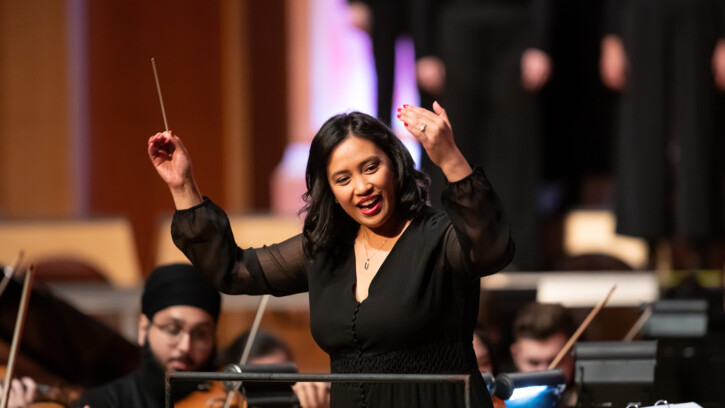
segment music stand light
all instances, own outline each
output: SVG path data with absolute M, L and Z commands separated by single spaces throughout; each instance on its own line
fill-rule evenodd
M 561 369 L 548 370 L 532 372 L 512 373 L 502 373 L 495 377 L 495 395 L 499 398 L 503 400 L 508 408 L 522 408 L 527 407 L 531 408 L 556 407 L 566 386 L 566 378 Z

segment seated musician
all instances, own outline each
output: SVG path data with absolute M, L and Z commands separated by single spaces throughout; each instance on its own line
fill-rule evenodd
M 482 329 L 475 329 L 473 336 L 473 347 L 476 358 L 479 371 L 491 373 L 493 375 L 497 375 L 497 366 L 493 352 L 492 354 L 493 349 L 491 340 L 490 340 Z
M 526 305 L 518 312 L 513 325 L 513 334 L 514 342 L 510 348 L 514 364 L 519 372 L 526 372 L 546 370 L 573 333 L 574 327 L 573 319 L 565 308 L 558 304 L 531 303 Z M 562 369 L 569 382 L 573 378 L 574 358 L 568 353 L 556 367 Z
M 141 366 L 136 372 L 103 386 L 86 391 L 74 405 L 80 407 L 86 404 L 92 408 L 165 407 L 165 371 L 215 371 L 216 325 L 220 310 L 221 299 L 217 290 L 207 283 L 191 265 L 175 264 L 157 267 L 147 279 L 141 301 L 141 313 L 138 326 L 138 343 L 142 346 Z M 177 401 L 196 390 L 198 383 L 181 381 L 174 384 L 174 400 Z
M 559 304 L 547 304 L 534 302 L 526 305 L 518 312 L 513 324 L 513 337 L 514 341 L 510 348 L 513 361 L 518 371 L 527 372 L 547 370 L 549 366 L 563 348 L 573 333 L 575 328 L 572 317 L 566 309 Z M 556 367 L 562 370 L 567 379 L 567 390 L 562 400 L 565 406 L 570 406 L 577 396 L 573 389 L 574 359 L 571 353 L 567 353 Z
M 258 365 L 281 364 L 293 361 L 292 351 L 285 342 L 271 334 L 258 330 L 250 351 L 247 364 L 252 365 Z M 293 389 L 299 400 L 302 408 L 330 408 L 329 384 L 320 382 L 299 382 L 294 385 Z M 231 363 L 238 364 L 249 337 L 249 331 L 245 331 L 226 349 L 220 352 L 219 359 L 221 367 Z

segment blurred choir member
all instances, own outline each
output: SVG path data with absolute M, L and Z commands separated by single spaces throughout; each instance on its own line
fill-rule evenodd
M 537 214 L 537 193 L 540 177 L 541 152 L 538 114 L 537 93 L 548 81 L 553 69 L 549 53 L 551 0 L 504 0 L 448 1 L 420 0 L 429 15 L 421 21 L 438 21 L 431 26 L 438 30 L 436 48 L 445 68 L 439 75 L 445 77 L 443 96 L 450 118 L 456 126 L 457 142 L 470 161 L 483 163 L 492 182 L 496 184 L 502 201 L 508 213 L 517 246 L 517 252 L 511 267 L 521 270 L 537 270 L 541 268 L 541 257 L 539 245 L 539 222 Z M 433 205 L 441 204 L 436 200 L 445 184 L 445 178 L 424 154 L 422 162 L 424 171 L 432 178 L 431 197 Z
M 722 233 L 721 177 L 719 163 L 721 155 L 720 135 L 716 136 L 713 130 L 713 97 L 715 89 L 725 90 L 725 3 L 721 0 L 607 0 L 606 33 L 602 40 L 600 67 L 603 82 L 612 89 L 620 92 L 617 160 L 615 166 L 617 173 L 617 228 L 619 233 L 641 237 L 653 244 L 672 237 L 684 240 L 696 254 L 701 254 L 705 244 Z M 693 257 L 684 267 L 702 267 L 702 260 Z
M 418 3 L 422 1 L 439 1 L 437 0 L 348 0 L 348 6 L 351 23 L 354 27 L 367 33 L 371 39 L 376 72 L 377 94 L 377 118 L 390 126 L 391 122 L 392 108 L 395 80 L 396 48 L 396 42 L 402 35 L 411 35 L 414 44 L 416 63 L 416 72 L 422 71 L 424 76 L 433 69 L 438 68 L 430 64 L 440 64 L 440 60 L 432 58 L 431 37 L 435 31 L 435 27 L 431 26 L 430 22 L 423 21 L 422 9 Z M 427 81 L 428 86 L 424 87 L 419 84 L 420 106 L 430 109 L 434 100 L 434 95 L 439 94 L 442 83 L 432 85 Z

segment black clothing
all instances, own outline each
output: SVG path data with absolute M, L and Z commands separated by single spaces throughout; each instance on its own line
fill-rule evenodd
M 162 369 L 156 363 L 148 346 L 143 346 L 142 351 L 142 366 L 138 371 L 109 383 L 103 386 L 87 390 L 83 394 L 80 399 L 71 404 L 75 408 L 81 408 L 88 404 L 91 408 L 160 408 L 165 407 L 165 375 Z M 190 382 L 176 382 L 173 387 L 174 395 L 174 401 L 178 401 L 198 388 L 198 383 Z
M 546 0 L 451 1 L 442 11 L 440 21 L 439 53 L 446 67 L 445 93 L 442 104 L 454 126 L 456 141 L 460 149 L 469 161 L 483 164 L 508 213 L 518 250 L 513 262 L 516 268 L 523 270 L 539 270 L 541 266 L 539 222 L 537 212 L 537 193 L 540 176 L 541 147 L 538 125 L 537 95 L 525 90 L 521 84 L 521 57 L 526 48 L 537 48 L 548 52 L 548 18 L 551 8 Z M 422 169 L 432 178 L 431 196 L 436 197 L 443 187 L 445 178 L 440 170 L 425 158 Z M 533 10 L 540 14 L 533 15 Z
M 484 165 L 507 210 L 518 249 L 514 262 L 516 269 L 537 270 L 541 267 L 539 227 L 537 212 L 537 193 L 540 169 L 540 138 L 538 132 L 537 96 L 522 89 L 520 64 L 523 51 L 528 48 L 536 48 L 548 52 L 550 47 L 551 0 L 450 0 L 446 1 L 422 0 L 429 10 L 427 21 L 437 20 L 437 43 L 434 48 L 446 66 L 446 83 L 442 103 L 455 127 L 457 144 L 468 160 Z M 431 178 L 431 203 L 440 206 L 436 199 L 445 184 L 445 177 L 423 152 L 422 168 Z
M 422 0 L 348 0 L 348 3 L 358 2 L 367 4 L 370 8 L 372 16 L 372 30 L 370 34 L 376 73 L 376 84 L 377 118 L 390 126 L 391 122 L 393 96 L 395 81 L 396 42 L 402 35 L 412 35 L 416 59 L 430 55 L 427 49 L 422 48 L 420 36 L 427 36 L 433 27 L 427 26 L 420 21 L 421 16 L 416 2 Z M 430 110 L 435 97 L 419 88 L 420 100 L 420 105 Z
M 443 197 L 446 213 L 430 208 L 411 222 L 394 246 L 370 284 L 368 298 L 361 302 L 355 299 L 356 267 L 353 242 L 340 242 L 308 259 L 303 250 L 303 237 L 299 235 L 279 244 L 244 250 L 236 247 L 226 214 L 208 200 L 193 208 L 176 212 L 172 225 L 174 242 L 201 272 L 214 281 L 221 291 L 232 294 L 257 294 L 270 293 L 277 296 L 309 291 L 311 330 L 316 341 L 331 357 L 332 373 L 471 373 L 471 398 L 474 407 L 491 407 L 491 402 L 477 367 L 472 347 L 472 334 L 477 318 L 481 276 L 496 272 L 507 264 L 513 254 L 513 245 L 500 203 L 482 171 L 478 168 L 472 175 L 448 186 Z M 451 385 L 434 384 L 333 384 L 331 391 L 332 407 L 444 407 L 463 406 L 463 388 Z
M 168 307 L 182 305 L 192 306 L 206 311 L 216 322 L 220 313 L 221 299 L 219 292 L 199 275 L 192 265 L 180 263 L 160 266 L 154 269 L 147 279 L 145 284 L 141 302 L 141 311 L 152 322 L 155 313 Z
M 699 243 L 720 233 L 717 229 L 722 206 L 717 202 L 719 154 L 713 129 L 713 85 L 711 69 L 711 60 L 716 39 L 723 36 L 722 7 L 722 0 L 609 0 L 607 12 L 607 33 L 621 37 L 628 58 L 629 72 L 626 88 L 622 92 L 619 110 L 618 155 L 615 167 L 617 171 L 617 229 L 619 233 L 641 237 L 653 243 L 673 235 Z

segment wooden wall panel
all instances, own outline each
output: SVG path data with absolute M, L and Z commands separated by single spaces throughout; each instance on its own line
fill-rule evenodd
M 247 1 L 247 22 L 249 41 L 251 87 L 251 148 L 255 157 L 254 168 L 255 178 L 253 208 L 267 210 L 270 206 L 270 182 L 272 174 L 280 160 L 288 141 L 288 123 L 287 102 L 288 94 L 287 71 L 299 68 L 288 65 L 286 46 L 286 21 L 287 6 L 285 0 Z
M 167 189 L 155 172 L 146 154 L 147 137 L 165 129 L 156 91 L 150 59 L 155 56 L 170 128 L 181 137 L 192 155 L 196 175 L 203 192 L 223 205 L 225 200 L 223 188 L 224 166 L 222 151 L 219 8 L 216 2 L 161 0 L 157 1 L 130 0 L 128 1 L 88 1 L 89 114 L 90 126 L 90 208 L 93 215 L 124 214 L 132 220 L 144 270 L 149 271 L 157 214 L 173 210 L 173 203 Z
M 23 1 L 1 0 L 0 5 L 0 97 L 0 217 L 57 216 L 72 215 L 73 208 L 72 164 L 69 159 L 72 146 L 69 136 L 68 109 L 66 26 L 66 2 L 53 0 Z

